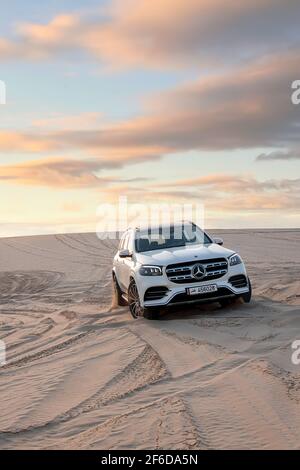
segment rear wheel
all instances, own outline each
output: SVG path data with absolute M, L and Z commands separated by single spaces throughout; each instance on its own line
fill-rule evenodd
M 252 288 L 251 283 L 249 277 L 248 278 L 248 283 L 249 291 L 241 296 L 241 297 L 245 303 L 249 303 L 251 301 L 252 293 Z
M 134 319 L 135 318 L 144 317 L 148 319 L 154 319 L 158 318 L 159 314 L 159 312 L 157 309 L 147 308 L 141 306 L 140 300 L 137 287 L 135 282 L 136 281 L 132 280 L 131 281 L 128 288 L 128 303 L 130 311 Z
M 113 276 L 113 286 L 115 299 L 118 306 L 123 306 L 127 305 L 127 303 L 124 298 L 123 298 L 121 289 L 119 285 L 116 277 L 114 273 Z

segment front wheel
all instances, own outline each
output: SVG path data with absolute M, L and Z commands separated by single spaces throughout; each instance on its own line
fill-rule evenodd
M 157 309 L 147 308 L 141 306 L 140 300 L 137 287 L 135 282 L 136 281 L 132 280 L 131 281 L 128 288 L 128 303 L 130 311 L 132 316 L 136 319 L 140 317 L 144 317 L 148 319 L 154 319 L 158 318 L 159 314 L 159 312 Z
M 251 301 L 252 293 L 252 288 L 251 283 L 249 277 L 248 278 L 248 285 L 249 289 L 247 293 L 246 293 L 241 296 L 243 300 L 245 303 L 249 303 Z

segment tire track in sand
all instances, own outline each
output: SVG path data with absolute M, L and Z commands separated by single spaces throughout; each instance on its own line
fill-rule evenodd
M 66 421 L 79 415 L 85 413 L 92 411 L 126 397 L 131 394 L 168 376 L 168 372 L 164 364 L 158 354 L 147 344 L 142 352 L 138 356 L 138 357 L 127 366 L 101 389 L 94 395 L 81 404 L 70 410 L 58 419 Z

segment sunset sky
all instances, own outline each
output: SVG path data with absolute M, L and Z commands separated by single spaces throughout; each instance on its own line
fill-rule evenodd
M 1 201 L 0 236 L 63 232 L 94 231 L 97 223 L 96 210 L 99 203 L 116 201 L 120 195 L 126 195 L 130 202 L 199 202 L 205 205 L 205 222 L 208 228 L 284 227 L 300 227 L 300 146 L 299 142 L 300 106 L 293 105 L 291 99 L 291 83 L 300 78 L 300 0 L 131 0 L 61 0 L 41 2 L 30 0 L 11 0 L 1 7 L 0 24 L 0 79 L 7 84 L 7 104 L 0 106 L 0 193 Z

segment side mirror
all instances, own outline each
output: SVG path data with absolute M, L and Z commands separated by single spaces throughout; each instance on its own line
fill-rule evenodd
M 123 249 L 125 250 L 121 250 L 119 253 L 119 257 L 122 258 L 127 258 L 132 256 L 132 255 L 128 249 Z
M 213 239 L 214 243 L 215 243 L 221 246 L 223 245 L 223 239 L 218 237 L 214 237 Z

